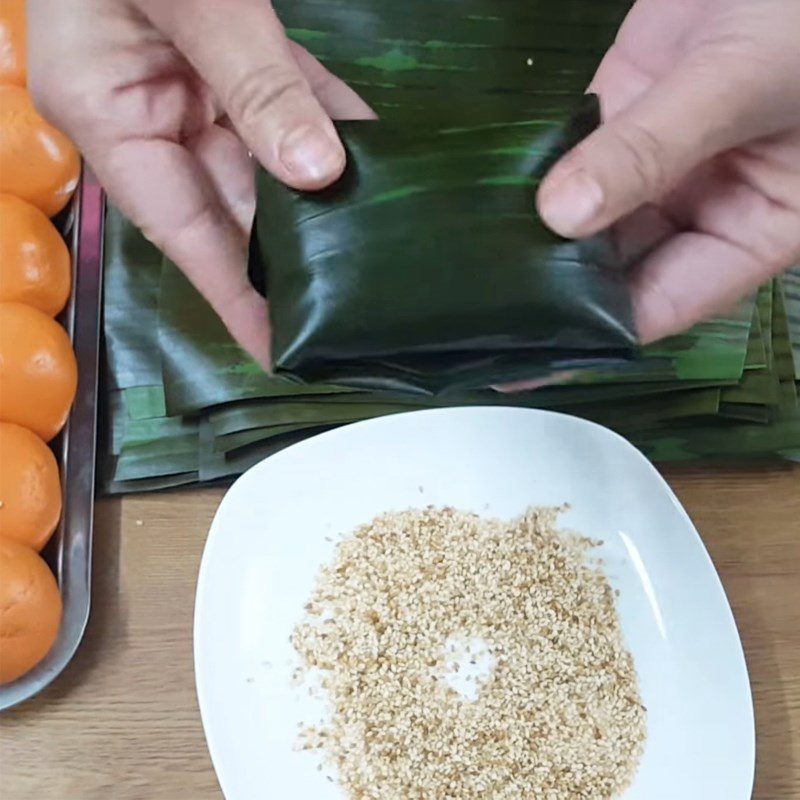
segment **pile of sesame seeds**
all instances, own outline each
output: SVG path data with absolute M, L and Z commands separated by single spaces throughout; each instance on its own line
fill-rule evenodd
M 632 782 L 646 738 L 646 712 L 641 704 L 633 662 L 623 643 L 612 590 L 589 554 L 594 542 L 557 530 L 558 509 L 536 509 L 511 522 L 488 520 L 454 510 L 433 508 L 384 515 L 338 543 L 334 562 L 324 568 L 292 640 L 306 670 L 318 671 L 330 708 L 324 724 L 301 730 L 300 749 L 320 750 L 349 800 L 562 800 L 615 798 Z M 480 641 L 487 652 L 475 653 L 470 661 L 490 659 L 491 673 L 478 677 L 475 691 L 469 698 L 455 689 L 450 678 L 459 665 L 452 641 Z

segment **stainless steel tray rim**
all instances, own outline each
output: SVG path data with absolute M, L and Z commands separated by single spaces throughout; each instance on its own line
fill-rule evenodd
M 91 566 L 96 458 L 97 410 L 101 321 L 102 281 L 102 238 L 104 211 L 103 193 L 93 176 L 85 169 L 74 200 L 71 238 L 73 285 L 70 299 L 63 320 L 74 347 L 78 363 L 78 391 L 67 424 L 58 444 L 63 502 L 62 518 L 51 543 L 46 549 L 58 580 L 64 610 L 58 635 L 52 649 L 35 668 L 15 681 L 0 687 L 0 711 L 11 708 L 33 697 L 54 681 L 64 670 L 76 653 L 87 627 L 91 601 Z

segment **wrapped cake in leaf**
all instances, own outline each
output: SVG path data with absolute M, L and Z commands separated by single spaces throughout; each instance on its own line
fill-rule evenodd
M 349 155 L 345 173 L 335 185 L 320 193 L 302 193 L 285 187 L 263 171 L 258 178 L 258 204 L 250 267 L 254 284 L 265 290 L 270 306 L 274 368 L 278 374 L 308 382 L 325 381 L 352 386 L 442 393 L 535 378 L 556 370 L 586 367 L 630 356 L 635 340 L 630 300 L 622 269 L 605 234 L 580 242 L 564 241 L 547 229 L 535 212 L 536 187 L 552 165 L 600 124 L 598 98 L 586 94 L 562 120 L 536 120 L 421 130 L 384 122 L 342 122 L 338 129 Z

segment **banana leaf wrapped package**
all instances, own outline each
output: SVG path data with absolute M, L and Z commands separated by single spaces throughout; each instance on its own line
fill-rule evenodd
M 600 124 L 598 97 L 588 94 L 576 102 L 577 111 L 566 119 L 487 124 L 419 132 L 380 122 L 341 123 L 339 129 L 349 155 L 346 173 L 332 188 L 315 194 L 293 191 L 261 172 L 250 272 L 255 285 L 264 289 L 270 304 L 275 373 L 306 382 L 326 381 L 345 386 L 444 393 L 527 379 L 556 370 L 590 366 L 631 357 L 636 340 L 630 301 L 622 267 L 606 234 L 581 242 L 565 241 L 549 231 L 535 213 L 536 186 L 552 165 Z

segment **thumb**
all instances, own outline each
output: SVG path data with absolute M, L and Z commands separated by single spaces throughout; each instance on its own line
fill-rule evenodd
M 280 180 L 296 188 L 310 190 L 323 188 L 338 178 L 345 167 L 345 152 L 333 125 L 295 59 L 283 28 L 270 4 L 264 0 L 239 0 L 221 3 L 217 0 L 184 0 L 180 4 L 158 0 L 138 0 L 139 5 L 154 25 L 171 40 L 217 96 L 238 133 L 263 166 Z
M 725 72 L 726 65 L 708 57 L 702 64 L 687 62 L 679 66 L 627 109 L 604 124 L 557 164 L 544 180 L 538 195 L 538 210 L 545 223 L 560 235 L 570 238 L 589 236 L 612 225 L 644 204 L 655 201 L 672 189 L 691 171 L 709 159 L 761 133 L 753 124 L 758 116 L 759 99 L 754 100 L 754 88 L 738 75 Z

